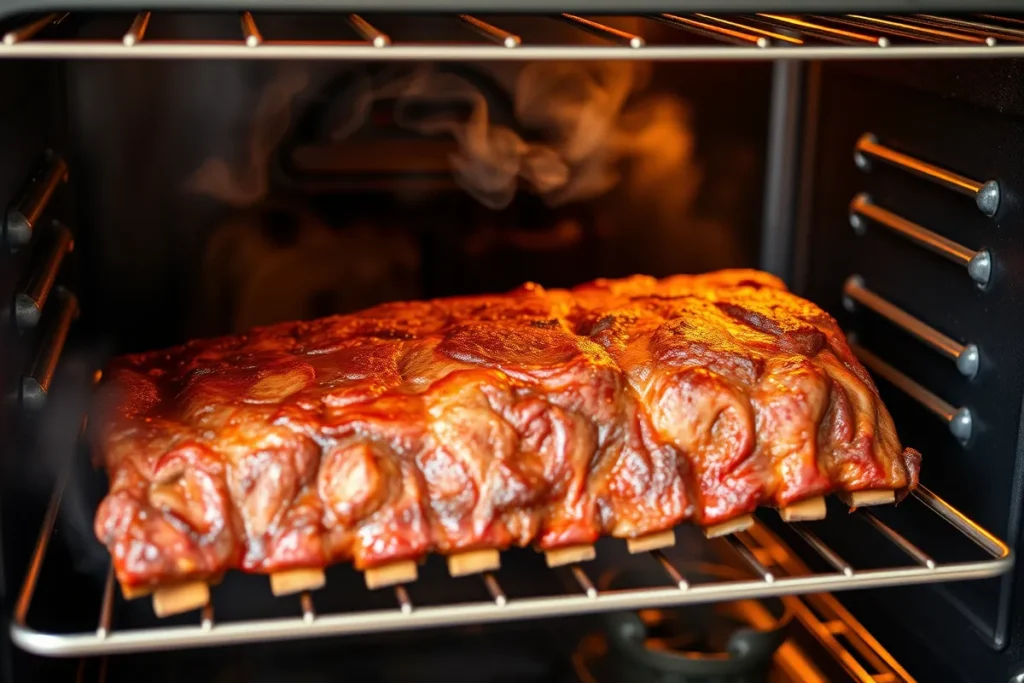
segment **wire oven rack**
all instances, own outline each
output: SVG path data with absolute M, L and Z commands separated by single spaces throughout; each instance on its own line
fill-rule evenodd
M 771 547 L 759 539 L 772 534 L 760 520 L 748 531 L 724 539 L 750 571 L 751 579 L 690 583 L 682 570 L 659 550 L 651 553 L 664 570 L 665 586 L 609 591 L 599 590 L 587 575 L 585 565 L 573 565 L 569 569 L 579 590 L 561 595 L 507 596 L 493 572 L 481 575 L 489 595 L 488 600 L 416 607 L 404 586 L 395 587 L 396 604 L 393 608 L 318 614 L 310 593 L 302 593 L 294 617 L 215 622 L 213 604 L 205 605 L 196 624 L 115 630 L 112 625 L 116 589 L 112 573 L 108 572 L 96 630 L 74 633 L 53 633 L 34 629 L 27 620 L 59 509 L 64 486 L 58 486 L 45 516 L 38 541 L 17 602 L 10 629 L 13 642 L 31 653 L 56 657 L 89 656 L 168 649 L 217 646 L 451 626 L 649 608 L 662 608 L 701 603 L 995 577 L 1010 570 L 1014 561 L 1011 549 L 927 488 L 919 487 L 909 499 L 936 515 L 942 527 L 944 546 L 958 533 L 970 542 L 972 550 L 985 559 L 941 563 L 870 511 L 861 508 L 849 516 L 862 519 L 883 537 L 879 542 L 890 544 L 907 556 L 911 564 L 864 569 L 855 567 L 834 551 L 805 523 L 787 524 L 805 544 L 803 549 L 832 570 L 789 575 L 772 557 Z
M 395 40 L 377 26 L 377 19 L 356 14 L 337 14 L 337 34 L 327 39 L 281 34 L 275 28 L 278 17 L 251 13 L 192 15 L 194 33 L 205 35 L 208 24 L 227 18 L 233 27 L 226 37 L 216 39 L 182 36 L 150 38 L 152 26 L 176 14 L 142 11 L 111 27 L 107 18 L 104 31 L 81 31 L 81 25 L 106 15 L 60 12 L 29 16 L 6 32 L 0 42 L 0 58 L 142 58 L 396 60 L 673 60 L 875 59 L 1024 57 L 1024 18 L 990 14 L 945 16 L 925 13 L 897 15 L 833 14 L 655 14 L 631 16 L 587 17 L 572 14 L 483 17 L 466 14 L 432 15 L 420 30 L 415 16 L 405 16 L 414 32 Z M 551 33 L 555 21 L 566 31 Z

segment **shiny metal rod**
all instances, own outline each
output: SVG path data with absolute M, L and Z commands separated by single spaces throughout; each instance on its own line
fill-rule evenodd
M 587 597 L 593 599 L 598 597 L 598 591 L 590 579 L 583 570 L 577 565 L 572 566 L 572 574 L 580 586 L 584 591 Z
M 486 588 L 497 606 L 502 607 L 507 604 L 507 597 L 494 576 L 490 571 L 483 574 L 483 578 Z
M 32 556 L 24 577 L 22 587 L 15 606 L 14 618 L 17 622 L 25 623 L 46 555 L 47 548 L 53 535 L 58 513 L 66 485 L 70 467 L 65 467 L 60 472 L 56 486 L 43 518 Z
M 30 39 L 48 26 L 58 24 L 66 18 L 69 13 L 54 12 L 56 13 L 51 13 L 6 33 L 3 38 L 3 44 L 10 46 Z
M 413 605 L 406 587 L 402 585 L 399 585 L 394 588 L 396 599 L 403 614 L 411 614 L 413 611 Z
M 309 591 L 303 591 L 300 595 L 300 604 L 303 616 L 303 621 L 308 624 L 313 622 L 316 618 L 316 614 L 311 594 Z
M 14 320 L 20 331 L 35 327 L 39 322 L 44 307 L 58 275 L 65 256 L 73 250 L 74 244 L 70 230 L 62 224 L 55 224 L 52 230 L 46 234 L 47 241 L 38 254 L 39 258 L 33 260 L 27 280 L 14 298 Z
M 651 553 L 657 560 L 668 575 L 680 590 L 687 590 L 689 587 L 689 583 L 668 559 L 661 550 L 654 550 Z
M 204 632 L 208 632 L 214 628 L 214 613 L 212 603 L 209 602 L 201 608 L 201 620 L 200 622 L 201 628 Z
M 884 31 L 888 28 L 938 39 L 966 43 L 996 45 L 994 38 L 987 39 L 961 32 L 945 30 L 919 25 L 905 21 L 901 21 L 893 19 L 853 14 L 849 14 L 848 17 L 859 21 L 878 26 L 880 30 Z
M 883 522 L 868 510 L 862 509 L 858 513 L 908 555 L 920 564 L 930 569 L 934 569 L 937 566 L 934 560 L 901 534 Z
M 874 44 L 832 39 L 833 45 L 808 44 L 798 45 L 776 43 L 764 49 L 752 50 L 748 46 L 688 44 L 682 45 L 648 44 L 641 50 L 618 44 L 597 45 L 576 43 L 544 45 L 526 43 L 513 51 L 491 43 L 398 43 L 381 50 L 373 44 L 350 41 L 266 41 L 257 49 L 250 48 L 242 41 L 192 40 L 145 40 L 128 51 L 119 41 L 93 41 L 57 39 L 28 41 L 12 45 L 0 44 L 0 59 L 135 60 L 140 59 L 177 60 L 181 59 L 248 60 L 402 61 L 415 60 L 446 62 L 491 61 L 601 61 L 605 60 L 695 62 L 849 60 L 947 60 L 1024 58 L 1024 44 L 1001 44 L 995 47 L 956 44 L 894 45 L 883 50 Z
M 364 39 L 370 42 L 373 47 L 378 48 L 386 47 L 391 44 L 391 40 L 389 36 L 382 32 L 367 21 L 358 14 L 350 14 L 347 19 L 352 28 Z
M 742 23 L 734 20 L 702 13 L 694 13 L 693 16 L 706 21 L 729 27 L 746 32 L 753 33 L 764 36 L 774 42 L 774 41 L 796 45 L 801 45 L 805 42 L 802 39 L 775 31 L 770 31 L 748 23 Z
M 890 42 L 885 36 L 870 35 L 838 28 L 818 22 L 812 22 L 796 16 L 762 13 L 758 13 L 757 16 L 778 24 L 782 24 L 792 29 L 830 41 L 849 45 L 854 44 L 869 44 L 884 48 L 889 46 Z
M 789 528 L 796 532 L 803 540 L 832 566 L 848 577 L 854 575 L 854 568 L 814 534 L 802 523 L 799 522 L 789 523 Z
M 1011 17 L 989 14 L 978 14 L 977 16 L 982 18 L 994 20 L 999 22 L 1024 26 L 1024 19 L 1016 17 Z
M 646 43 L 645 39 L 640 36 L 591 20 L 573 14 L 563 13 L 562 18 L 575 25 L 603 38 L 612 40 L 627 45 L 631 48 L 637 49 L 644 47 Z
M 111 629 L 113 609 L 114 579 L 114 572 L 112 564 L 109 570 L 105 582 L 99 621 L 97 628 L 97 636 L 102 639 L 107 637 Z
M 884 28 L 865 22 L 853 17 L 853 15 L 839 16 L 830 15 L 826 16 L 820 15 L 810 15 L 815 18 L 821 19 L 834 24 L 839 24 L 870 33 L 883 32 L 888 38 L 899 37 L 918 44 L 922 43 L 937 44 L 942 42 L 941 38 L 924 34 L 907 31 L 890 26 Z
M 723 26 L 674 14 L 663 13 L 658 15 L 652 15 L 652 18 L 675 28 L 735 44 L 741 44 L 754 45 L 758 47 L 767 47 L 772 43 L 766 35 L 760 35 L 734 27 Z
M 1017 29 L 1001 26 L 989 23 L 973 21 L 959 17 L 944 17 L 928 14 L 916 14 L 906 19 L 914 22 L 937 27 L 944 27 L 963 31 L 984 37 L 992 36 L 1000 40 L 1006 40 L 1017 41 L 1024 40 L 1024 31 Z
M 772 583 L 776 580 L 774 574 L 760 562 L 751 550 L 733 534 L 724 539 L 762 579 L 765 583 Z
M 135 45 L 142 40 L 148 27 L 151 17 L 151 11 L 138 12 L 128 30 L 123 37 L 122 41 L 125 46 L 130 47 Z
M 49 204 L 59 184 L 67 181 L 68 167 L 65 160 L 51 150 L 47 150 L 42 161 L 27 181 L 22 192 L 7 212 L 4 229 L 6 243 L 14 249 L 27 244 L 31 241 L 33 231 Z
M 253 48 L 258 47 L 263 41 L 263 37 L 259 30 L 254 18 L 251 12 L 247 11 L 241 13 L 241 28 L 246 46 Z
M 940 497 L 922 483 L 911 493 L 917 500 L 954 527 L 974 543 L 983 549 L 994 558 L 1005 558 L 1010 550 L 1003 542 Z
M 857 141 L 854 153 L 854 160 L 859 169 L 870 171 L 870 159 L 877 159 L 902 170 L 974 199 L 977 206 L 986 216 L 994 216 L 1000 204 L 1000 188 L 997 181 L 978 181 L 920 160 L 882 145 L 872 133 L 865 133 Z
M 954 263 L 965 267 L 970 277 L 981 286 L 987 285 L 991 277 L 992 267 L 992 257 L 988 250 L 975 251 L 880 207 L 874 204 L 869 195 L 860 192 L 850 203 L 850 224 L 858 234 L 864 234 L 866 227 L 865 218 L 892 231 Z
M 22 378 L 21 389 L 21 398 L 22 406 L 28 409 L 37 409 L 43 407 L 56 368 L 62 354 L 71 325 L 78 314 L 78 303 L 74 295 L 59 288 L 60 301 L 51 324 L 42 340 L 29 372 Z
M 965 407 L 956 408 L 922 386 L 866 349 L 851 342 L 850 347 L 858 358 L 868 369 L 908 395 L 946 423 L 951 434 L 963 444 L 968 443 L 973 431 L 973 415 L 969 408 Z
M 519 36 L 491 24 L 478 18 L 465 14 L 459 14 L 458 19 L 469 26 L 481 35 L 495 42 L 508 48 L 515 48 L 522 44 Z
M 885 318 L 954 362 L 959 372 L 965 377 L 972 378 L 977 375 L 980 359 L 979 348 L 973 344 L 961 344 L 916 318 L 865 287 L 863 279 L 858 275 L 851 275 L 844 284 L 844 306 L 851 311 L 855 309 L 855 302 L 871 310 Z

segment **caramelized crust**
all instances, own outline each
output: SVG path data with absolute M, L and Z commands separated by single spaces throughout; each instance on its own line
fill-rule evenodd
M 632 538 L 671 528 L 687 518 L 709 526 L 749 513 L 760 505 L 782 506 L 833 491 L 914 488 L 921 456 L 901 447 L 871 379 L 853 356 L 835 322 L 816 306 L 787 292 L 779 280 L 761 272 L 740 270 L 657 280 L 644 276 L 591 282 L 568 291 L 526 285 L 508 294 L 388 304 L 355 314 L 261 328 L 241 336 L 195 341 L 173 349 L 118 358 L 105 373 L 93 420 L 95 444 L 109 471 L 111 487 L 96 516 L 96 535 L 109 547 L 122 585 L 138 586 L 214 577 L 232 568 L 266 573 L 352 560 L 360 569 L 425 555 L 535 544 L 545 550 L 590 543 L 602 535 Z

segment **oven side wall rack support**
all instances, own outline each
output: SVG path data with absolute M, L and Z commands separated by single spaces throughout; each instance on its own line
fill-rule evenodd
M 1022 437 L 1020 355 L 1021 238 L 1012 227 L 1019 221 L 1022 172 L 1019 155 L 1013 154 L 1024 134 L 1017 109 L 1006 110 L 1004 96 L 1018 85 L 1015 72 L 1002 62 L 922 62 L 890 64 L 812 62 L 822 73 L 814 118 L 823 128 L 804 140 L 806 158 L 800 188 L 795 291 L 833 311 L 851 339 L 885 365 L 864 363 L 874 375 L 903 440 L 926 454 L 925 479 L 962 510 L 1017 548 L 1021 525 Z M 880 604 L 871 593 L 837 596 L 908 669 L 929 680 L 1006 681 L 1021 671 L 1020 567 L 995 582 L 906 589 Z

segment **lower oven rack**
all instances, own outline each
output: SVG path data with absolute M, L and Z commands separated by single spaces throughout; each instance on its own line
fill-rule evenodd
M 753 578 L 694 584 L 660 550 L 651 552 L 665 571 L 666 586 L 600 592 L 587 575 L 585 564 L 570 567 L 579 592 L 553 596 L 507 597 L 494 573 L 481 575 L 490 596 L 489 600 L 417 607 L 403 586 L 395 587 L 396 607 L 355 612 L 317 614 L 310 593 L 301 594 L 294 617 L 216 622 L 212 603 L 201 610 L 196 624 L 117 630 L 111 626 L 116 590 L 112 572 L 108 574 L 96 630 L 87 632 L 55 633 L 34 629 L 27 620 L 59 509 L 63 486 L 59 486 L 49 506 L 9 629 L 14 643 L 26 651 L 50 657 L 76 657 L 373 633 L 650 608 L 664 608 L 701 603 L 988 578 L 1010 571 L 1015 559 L 1010 548 L 923 485 L 903 504 L 922 505 L 940 518 L 948 533 L 964 535 L 985 560 L 940 563 L 868 510 L 860 509 L 848 516 L 853 524 L 859 517 L 884 537 L 878 541 L 895 545 L 913 563 L 907 566 L 859 569 L 844 560 L 813 532 L 808 522 L 788 524 L 804 545 L 804 550 L 830 566 L 834 571 L 791 575 L 773 555 L 772 533 L 760 519 L 750 530 L 723 539 L 751 571 Z

